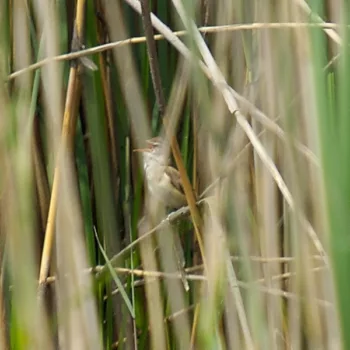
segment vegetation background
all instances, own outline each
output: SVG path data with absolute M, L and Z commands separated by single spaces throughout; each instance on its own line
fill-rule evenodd
M 0 3 L 0 155 L 0 349 L 350 349 L 350 309 L 349 294 L 350 243 L 349 224 L 350 202 L 350 61 L 349 42 L 350 2 L 346 0 L 291 0 L 151 1 L 147 0 L 45 1 L 6 0 Z M 157 134 L 166 134 L 183 181 L 189 207 L 160 218 L 154 227 L 143 228 L 140 221 L 152 204 L 146 197 L 141 160 L 132 150 L 143 146 L 146 139 Z M 186 277 L 191 289 L 185 293 L 172 247 L 174 234 L 180 235 L 186 260 Z M 194 201 L 205 198 L 198 208 Z

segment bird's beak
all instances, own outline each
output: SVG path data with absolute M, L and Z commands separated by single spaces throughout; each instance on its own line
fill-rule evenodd
M 158 138 L 154 138 L 146 140 L 146 143 L 151 146 L 153 146 L 161 144 L 161 143 Z
M 141 149 L 134 149 L 133 152 L 148 152 L 152 151 L 148 148 L 145 148 Z

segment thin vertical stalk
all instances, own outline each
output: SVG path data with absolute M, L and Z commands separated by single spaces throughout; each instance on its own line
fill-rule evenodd
M 61 138 L 61 142 L 54 174 L 51 197 L 48 215 L 46 230 L 39 275 L 39 298 L 43 291 L 48 273 L 50 264 L 55 228 L 55 223 L 57 211 L 58 195 L 60 176 L 60 170 L 62 153 L 69 152 L 72 150 L 75 128 L 77 119 L 76 108 L 77 101 L 79 100 L 80 94 L 78 68 L 80 67 L 72 64 L 70 71 L 63 122 Z M 85 0 L 78 0 L 75 23 L 76 37 L 81 40 L 83 32 L 84 18 Z
M 182 160 L 179 146 L 175 136 L 168 134 L 167 121 L 165 117 L 165 112 L 166 104 L 163 92 L 159 69 L 158 58 L 157 60 L 155 41 L 153 35 L 153 30 L 148 0 L 141 0 L 142 17 L 145 31 L 152 78 L 160 113 L 164 123 L 166 132 L 169 138 L 175 161 L 180 174 L 186 198 L 188 202 L 194 226 L 197 239 L 201 252 L 204 265 L 206 266 L 204 251 L 201 235 L 202 222 L 201 217 L 197 208 L 195 196 Z

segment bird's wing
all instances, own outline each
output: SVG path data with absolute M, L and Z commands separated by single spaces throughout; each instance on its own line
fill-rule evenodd
M 169 177 L 171 182 L 175 187 L 177 189 L 183 194 L 184 194 L 184 190 L 182 184 L 180 174 L 177 169 L 174 168 L 170 166 L 166 166 L 168 167 L 165 167 L 165 172 L 168 176 Z

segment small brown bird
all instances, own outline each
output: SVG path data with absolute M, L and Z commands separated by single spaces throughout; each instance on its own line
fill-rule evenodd
M 165 154 L 164 143 L 161 137 L 156 137 L 146 141 L 149 147 L 142 149 L 137 149 L 134 151 L 143 152 L 144 169 L 147 180 L 147 184 L 150 194 L 159 200 L 167 207 L 171 209 L 177 209 L 186 205 L 187 202 L 185 197 L 180 175 L 177 169 L 167 164 L 168 160 Z
M 156 137 L 146 141 L 149 147 L 142 149 L 136 149 L 133 151 L 142 152 L 143 154 L 143 161 L 149 194 L 162 203 L 166 207 L 169 209 L 179 209 L 187 204 L 179 172 L 173 167 L 168 165 L 168 158 L 166 154 L 163 141 L 161 137 Z M 174 234 L 174 251 L 178 267 L 185 290 L 189 291 L 189 286 L 184 269 L 185 263 L 184 255 L 179 234 Z

